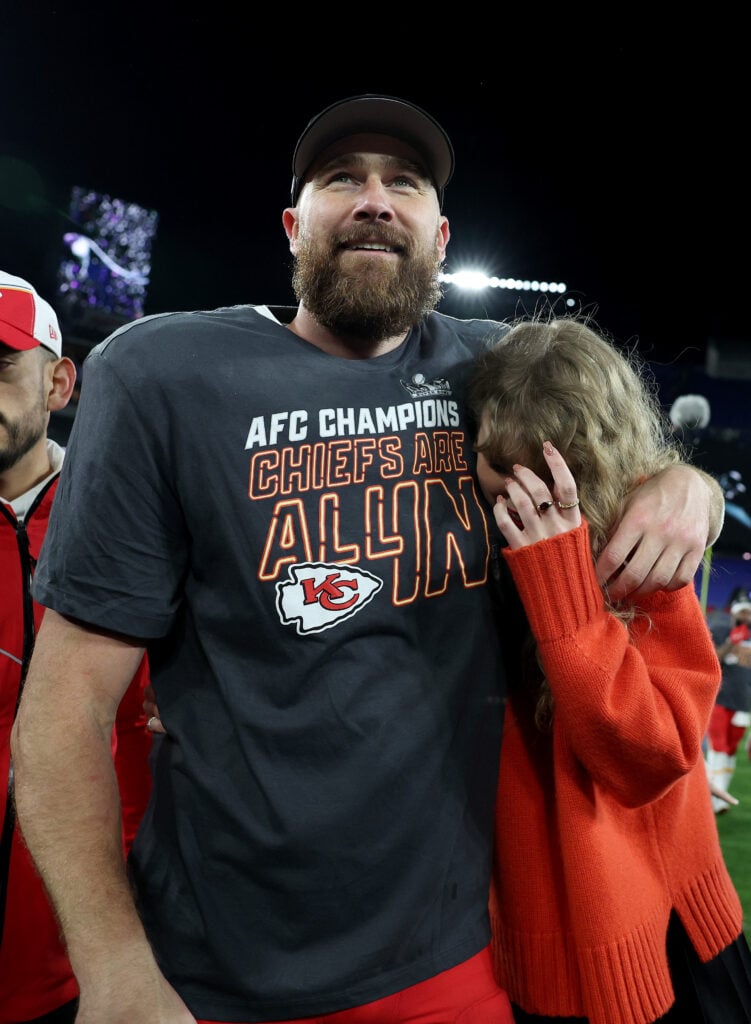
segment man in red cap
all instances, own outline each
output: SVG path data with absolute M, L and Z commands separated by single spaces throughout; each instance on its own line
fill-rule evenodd
M 728 616 L 709 619 L 717 654 L 722 666 L 722 681 L 708 726 L 706 760 L 709 781 L 728 791 L 735 773 L 737 750 L 751 721 L 751 599 L 747 593 L 740 592 L 732 598 Z M 717 814 L 725 813 L 731 806 L 725 801 L 713 795 L 713 806 Z
M 19 835 L 11 792 L 14 771 L 10 755 L 10 735 L 43 608 L 32 599 L 30 585 L 44 538 L 63 460 L 63 448 L 46 436 L 51 412 L 62 410 L 70 400 L 76 378 L 75 364 L 62 353 L 62 339 L 56 312 L 27 281 L 0 271 L 0 874 L 0 1023 L 35 1021 L 66 1024 L 75 1018 L 78 986 L 61 941 L 59 927 L 38 874 Z M 148 673 L 145 660 L 121 702 L 112 743 L 122 794 L 124 843 L 128 849 L 145 806 L 150 786 L 147 758 L 151 743 L 140 704 Z
M 473 358 L 507 329 L 500 322 L 454 319 L 435 311 L 450 228 L 441 203 L 454 166 L 451 141 L 433 116 L 404 99 L 366 94 L 336 102 L 307 123 L 293 153 L 291 203 L 281 213 L 294 263 L 295 307 L 241 306 L 147 317 L 122 327 L 90 353 L 47 546 L 35 580 L 36 596 L 48 606 L 14 734 L 18 811 L 30 848 L 58 904 L 81 990 L 82 1024 L 290 1021 L 498 1024 L 512 1019 L 508 999 L 493 979 L 487 902 L 504 693 L 504 660 L 498 624 L 498 548 L 491 513 L 474 479 L 473 431 L 463 400 Z M 722 520 L 720 488 L 681 465 L 639 487 L 597 568 L 614 593 L 687 585 Z M 113 708 L 143 650 L 148 649 L 156 701 L 167 734 L 154 739 L 154 793 L 125 871 L 113 849 L 113 787 L 105 742 Z M 50 718 L 61 693 L 76 696 L 61 720 Z

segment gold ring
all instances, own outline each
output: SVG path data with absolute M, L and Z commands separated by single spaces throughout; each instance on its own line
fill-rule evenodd
M 568 503 L 557 502 L 557 505 L 560 510 L 564 510 L 573 508 L 579 506 L 579 500 L 578 498 L 572 502 Z
M 552 501 L 544 501 L 537 505 L 537 511 L 540 513 L 544 513 L 548 509 L 553 506 L 554 502 Z

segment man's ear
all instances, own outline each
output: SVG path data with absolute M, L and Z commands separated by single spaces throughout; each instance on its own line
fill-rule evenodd
M 299 230 L 299 221 L 297 213 L 297 208 L 286 208 L 282 214 L 282 220 L 286 235 L 288 236 L 290 250 L 294 256 L 296 248 L 296 241 Z
M 439 256 L 442 263 L 445 259 L 446 251 L 450 237 L 450 231 L 448 218 L 442 215 L 438 226 L 437 241 Z
M 48 363 L 46 367 L 45 379 L 47 388 L 47 410 L 52 412 L 61 410 L 67 406 L 73 393 L 77 376 L 76 366 L 70 358 L 63 357 L 55 361 Z

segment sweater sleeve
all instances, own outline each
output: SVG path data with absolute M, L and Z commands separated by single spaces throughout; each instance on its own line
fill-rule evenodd
M 641 600 L 635 617 L 629 627 L 607 610 L 596 579 L 586 520 L 579 528 L 517 550 L 503 549 L 526 612 L 554 700 L 553 734 L 568 745 L 591 778 L 627 807 L 637 807 L 656 799 L 693 768 L 701 756 L 701 746 L 722 673 L 693 584 L 674 591 L 659 591 Z

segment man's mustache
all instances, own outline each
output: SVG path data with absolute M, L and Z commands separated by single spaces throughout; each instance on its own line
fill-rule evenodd
M 408 255 L 411 250 L 411 240 L 401 232 L 388 225 L 380 225 L 376 226 L 369 224 L 358 228 L 353 228 L 344 235 L 337 236 L 334 240 L 335 248 L 354 246 L 366 243 L 373 244 L 381 244 L 392 248 L 396 248 Z

